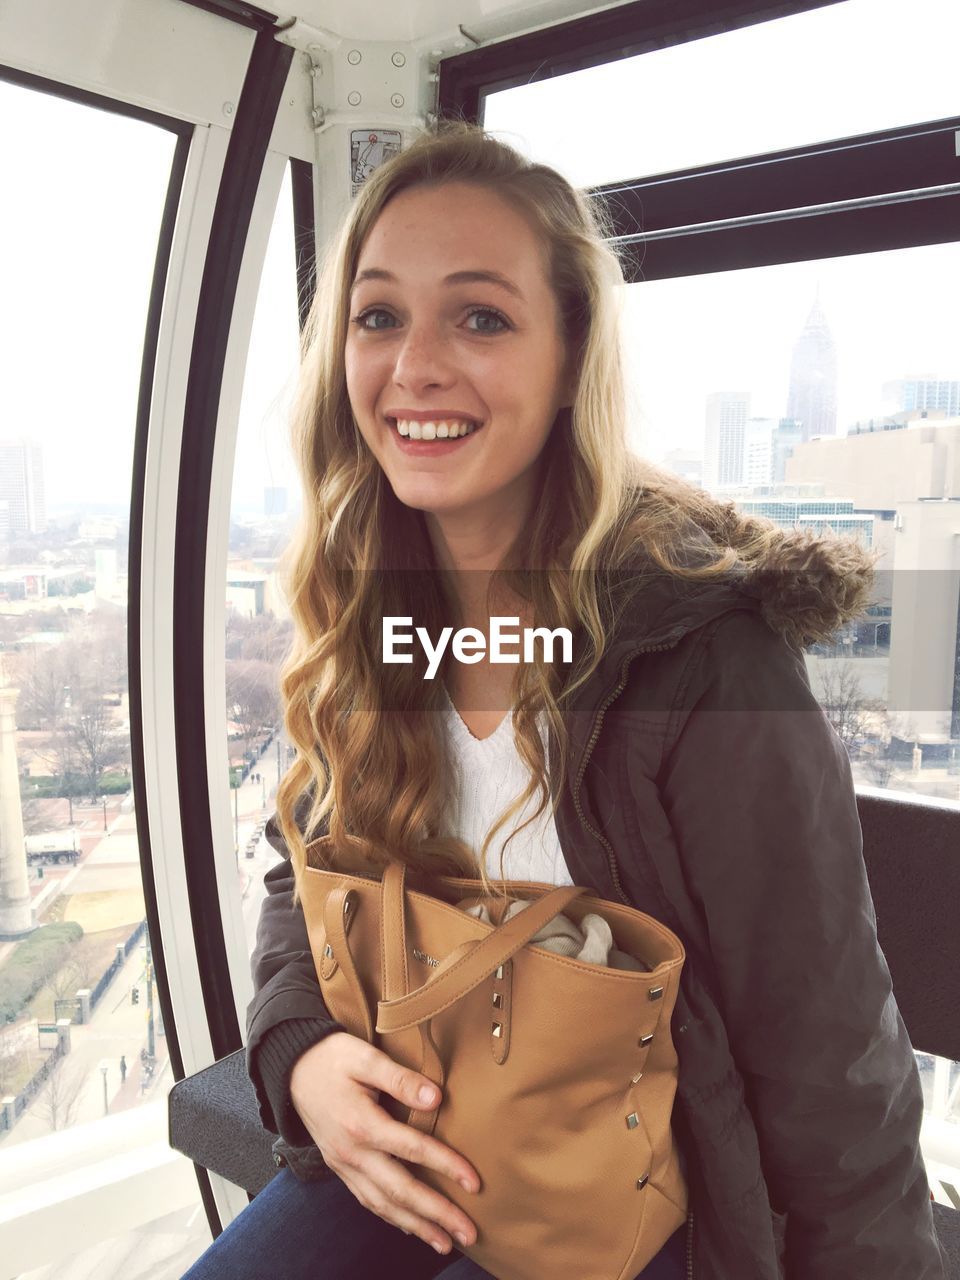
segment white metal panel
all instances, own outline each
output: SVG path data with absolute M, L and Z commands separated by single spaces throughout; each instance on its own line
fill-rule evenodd
M 194 944 L 185 873 L 185 856 L 179 808 L 173 689 L 173 592 L 174 544 L 184 409 L 200 286 L 212 220 L 229 139 L 228 130 L 209 127 L 195 130 L 184 182 L 161 317 L 145 467 L 140 625 L 145 786 L 162 948 L 178 1040 L 186 1076 L 192 1074 L 214 1061 Z M 215 1174 L 209 1176 L 222 1222 L 229 1222 L 247 1202 L 245 1194 Z M 223 921 L 229 939 L 236 931 L 228 910 Z M 214 648 L 223 663 L 223 632 Z
M 119 1223 L 125 1232 L 150 1223 L 159 1215 L 196 1204 L 198 1195 L 193 1165 L 185 1156 L 169 1148 L 165 1097 L 120 1113 L 0 1149 L 0 1237 L 3 1241 L 0 1280 L 11 1280 L 38 1267 L 64 1262 L 117 1232 Z
M 615 4 L 585 5 L 574 0 L 523 0 L 461 0 L 453 7 L 448 0 L 399 0 L 389 5 L 382 0 L 303 0 L 294 8 L 284 5 L 269 8 L 283 21 L 296 16 L 341 35 L 413 44 L 442 43 L 447 53 L 461 52 L 476 47 L 477 41 L 483 43 L 512 36 L 570 19 L 619 7 Z
M 284 154 L 268 151 L 259 184 L 242 261 L 228 339 L 212 466 L 204 593 L 205 606 L 203 655 L 208 782 L 220 912 L 239 1025 L 245 1030 L 246 1009 L 253 995 L 249 948 L 245 934 L 236 863 L 230 792 L 226 785 L 229 769 L 225 682 L 225 630 L 227 561 L 231 504 L 238 425 L 245 370 L 264 260 L 287 160 Z M 192 1068 L 209 1065 L 212 1057 Z
M 161 933 L 158 941 L 164 955 L 178 1039 L 187 1075 L 210 1063 L 212 1055 L 195 956 L 184 868 L 184 853 L 179 811 L 173 687 L 173 605 L 174 539 L 184 410 L 198 300 L 212 219 L 229 138 L 225 129 L 198 128 L 191 146 L 164 297 L 147 446 L 144 485 L 140 636 L 146 797 Z
M 177 0 L 7 0 L 0 8 L 0 63 L 188 121 L 231 125 L 255 35 L 254 31 Z

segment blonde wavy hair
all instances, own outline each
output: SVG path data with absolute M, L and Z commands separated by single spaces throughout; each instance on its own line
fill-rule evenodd
M 301 339 L 301 366 L 290 426 L 305 499 L 303 514 L 281 562 L 282 583 L 294 623 L 294 639 L 279 676 L 285 727 L 297 755 L 277 789 L 276 818 L 294 865 L 296 904 L 310 843 L 328 837 L 310 852 L 311 863 L 374 875 L 390 860 L 403 862 L 414 873 L 478 877 L 488 892 L 511 898 L 503 874 L 507 838 L 500 851 L 500 883 L 492 883 L 486 871 L 487 850 L 495 837 L 539 791 L 539 805 L 523 827 L 560 800 L 551 790 L 537 719 L 543 709 L 559 750 L 557 777 L 565 777 L 568 751 L 563 707 L 598 664 L 618 612 L 646 579 L 642 565 L 687 579 L 711 579 L 762 559 L 785 535 L 774 523 L 746 515 L 628 452 L 616 285 L 624 283 L 619 259 L 606 242 L 610 226 L 604 211 L 550 167 L 530 161 L 477 126 L 445 119 L 368 177 L 326 253 Z M 444 661 L 434 681 L 423 680 L 423 664 L 385 665 L 379 659 L 383 616 L 414 616 L 432 637 L 458 616 L 457 601 L 435 560 L 422 512 L 401 505 L 356 426 L 347 392 L 344 362 L 350 291 L 363 243 L 389 199 L 414 185 L 471 182 L 490 189 L 525 217 L 548 250 L 549 277 L 576 363 L 577 381 L 573 405 L 559 411 L 539 461 L 541 501 L 522 530 L 523 554 L 515 543 L 491 579 L 491 596 L 504 586 L 531 603 L 538 626 L 571 628 L 579 658 L 567 673 L 541 659 L 516 667 L 512 720 L 515 741 L 530 774 L 526 790 L 494 822 L 478 852 L 450 834 L 452 776 L 442 724 Z M 624 568 L 628 590 L 617 595 L 605 585 Z M 703 560 L 703 530 L 711 538 L 712 554 Z

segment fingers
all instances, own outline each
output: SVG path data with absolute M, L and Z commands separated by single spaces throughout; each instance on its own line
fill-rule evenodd
M 457 1182 L 470 1192 L 479 1190 L 479 1178 L 473 1167 L 461 1156 L 435 1139 L 387 1117 L 385 1129 L 378 1122 L 386 1117 L 381 1107 L 374 1112 L 362 1108 L 358 1115 L 359 1123 L 369 1131 L 374 1126 L 377 1131 L 376 1146 L 419 1164 L 425 1164 Z M 408 1106 L 426 1111 L 439 1104 L 442 1096 L 440 1089 L 429 1078 L 398 1063 L 380 1050 L 364 1042 L 362 1048 L 370 1051 L 361 1055 L 354 1077 L 358 1083 L 371 1085 Z M 388 1143 L 380 1140 L 381 1134 L 390 1136 Z
M 378 1090 L 386 1092 L 407 1106 L 424 1109 L 434 1106 L 440 1101 L 441 1093 L 436 1084 L 422 1074 L 402 1066 L 380 1050 L 370 1045 L 364 1045 L 370 1052 L 366 1055 L 357 1078 L 374 1085 Z
M 385 1122 L 377 1127 L 376 1147 L 413 1164 L 426 1166 L 458 1183 L 465 1190 L 472 1193 L 479 1190 L 480 1179 L 472 1165 L 458 1153 L 431 1135 L 420 1132 L 387 1116 Z
M 459 1183 L 466 1191 L 477 1192 L 481 1182 L 472 1164 L 442 1142 L 392 1118 L 379 1102 L 380 1095 L 386 1094 L 408 1107 L 423 1111 L 439 1105 L 442 1091 L 422 1073 L 406 1068 L 369 1043 L 345 1033 L 335 1034 L 307 1053 L 313 1055 L 298 1077 L 302 1090 L 299 1111 L 329 1166 L 344 1180 L 361 1203 L 384 1220 L 421 1239 L 443 1254 L 452 1248 L 451 1236 L 460 1247 L 468 1247 L 476 1241 L 476 1227 L 467 1215 L 442 1194 L 418 1180 L 402 1161 L 427 1167 Z M 323 1072 L 325 1089 L 318 1095 L 315 1075 Z
M 475 1242 L 477 1232 L 471 1220 L 447 1199 L 416 1179 L 400 1162 L 384 1152 L 367 1151 L 360 1154 L 361 1164 L 355 1165 L 340 1173 L 360 1202 L 384 1220 L 421 1239 L 442 1254 L 450 1252 L 454 1239 L 459 1247 L 467 1247 Z

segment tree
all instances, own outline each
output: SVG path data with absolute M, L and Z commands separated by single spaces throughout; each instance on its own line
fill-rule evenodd
M 245 752 L 249 752 L 253 742 L 257 740 L 263 726 L 276 724 L 280 716 L 279 696 L 276 681 L 276 672 L 273 664 L 261 661 L 249 660 L 245 661 L 228 661 L 226 665 L 226 696 L 228 717 L 237 723 L 241 730 Z
M 817 669 L 819 688 L 818 698 L 827 717 L 850 754 L 856 754 L 856 740 L 866 736 L 876 704 L 864 698 L 862 686 L 853 662 L 845 659 L 827 659 L 820 662 Z
M 116 728 L 111 709 L 104 704 L 102 685 L 88 687 L 81 696 L 76 715 L 69 728 L 70 739 L 79 772 L 85 776 L 91 798 L 97 795 L 101 778 L 107 767 L 129 763 L 129 736 Z
M 69 1067 L 67 1054 L 58 1057 L 52 1066 L 46 1081 L 37 1097 L 36 1105 L 39 1113 L 53 1131 L 69 1127 L 75 1121 L 81 1093 L 85 1083 L 82 1066 Z
M 9 682 L 19 690 L 16 707 L 17 724 L 19 729 L 38 728 L 54 731 L 63 715 L 67 696 L 66 687 L 68 683 L 64 661 L 58 647 L 34 643 L 28 650 L 3 656 Z

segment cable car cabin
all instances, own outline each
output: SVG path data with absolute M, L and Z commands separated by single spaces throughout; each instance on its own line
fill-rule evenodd
M 623 648 L 587 717 L 563 721 L 591 758 L 547 824 L 554 872 L 530 854 L 529 879 L 587 886 L 654 914 L 686 942 L 686 982 L 713 997 L 749 1114 L 785 1273 L 819 1277 L 900 1212 L 888 1240 L 938 1239 L 945 1276 L 960 1277 L 960 370 L 960 101 L 953 61 L 960 11 L 947 0 L 698 0 L 436 6 L 328 3 L 273 10 L 236 0 L 13 0 L 0 10 L 4 379 L 0 392 L 0 1213 L 5 1277 L 102 1278 L 183 1276 L 286 1166 L 265 1125 L 245 1053 L 259 923 L 283 843 L 277 814 L 330 748 L 345 760 L 356 682 L 388 688 L 379 650 L 353 637 L 337 651 L 339 735 L 308 742 L 308 699 L 329 733 L 337 685 L 318 648 L 372 599 L 404 598 L 417 539 L 388 530 L 388 510 L 422 533 L 433 584 L 406 625 L 440 621 L 437 547 L 452 551 L 474 499 L 515 550 L 580 546 L 583 566 L 618 568 L 586 532 L 612 529 L 615 459 L 704 515 L 705 544 L 734 574 L 691 592 L 733 591 L 753 604 L 715 610 L 697 636 L 673 594 Z M 829 990 L 842 1031 L 821 1022 L 825 1062 L 846 1025 L 904 1045 L 896 1100 L 871 1085 L 869 1054 L 838 1069 L 809 1117 L 879 1105 L 887 1116 L 816 1167 L 778 1164 L 779 1110 L 754 1112 L 773 1079 L 799 1081 L 819 1035 L 751 1077 L 764 1043 L 726 985 L 738 963 L 749 964 L 757 1002 L 778 965 L 781 1031 Z M 454 119 L 474 124 L 550 177 L 588 233 L 560 242 L 493 182 L 458 198 L 421 183 L 390 208 L 385 174 Z M 730 718 L 672 808 L 678 754 L 719 688 L 764 691 L 773 658 L 750 665 L 724 636 L 747 633 L 787 671 L 819 744 L 788 736 L 766 752 Z M 479 787 L 526 768 L 501 707 L 477 700 L 482 675 L 501 697 L 514 676 L 450 648 L 424 705 L 441 707 Z M 797 1186 L 832 1186 L 850 1214 L 877 1185 L 857 1162 L 889 1123 L 925 1178 L 846 1237 L 822 1208 L 817 1259 Z M 442 779 L 418 747 L 408 775 L 369 768 L 382 797 L 365 819 L 342 789 L 334 832 L 377 832 L 389 813 L 415 843 L 429 827 L 399 819 L 415 793 L 430 814 Z M 758 921 L 784 894 L 770 862 L 800 882 L 793 919 L 831 902 L 838 939 L 809 934 L 804 957 L 762 953 Z M 681 1266 L 687 1275 L 731 1274 L 710 1251 L 706 1183 L 688 1169 L 691 1223 Z M 367 712 L 365 748 L 389 759 L 426 729 L 407 702 Z M 579 498 L 565 502 L 518 452 L 554 388 L 538 446 L 570 461 Z M 381 220 L 354 248 L 367 254 L 362 316 L 342 310 L 359 259 L 342 237 L 365 197 Z M 858 937 L 860 960 L 893 996 L 868 1027 L 866 988 L 840 979 Z M 682 1114 L 692 1115 L 690 1024 L 672 1020 Z M 690 845 L 697 830 L 741 868 L 738 893 Z M 539 612 L 600 597 L 536 584 Z M 330 573 L 350 539 L 383 557 L 351 561 L 372 576 Z M 916 1276 L 883 1248 L 859 1275 Z M 756 903 L 733 942 L 723 936 L 719 893 L 732 911 Z M 867 897 L 835 890 L 837 868 L 863 866 Z M 489 814 L 479 791 L 474 855 L 505 796 Z M 666 752 L 640 783 L 640 742 Z M 674 672 L 666 709 L 644 699 Z M 677 857 L 640 865 L 659 838 Z M 375 508 L 355 505 L 384 468 Z M 561 361 L 526 355 L 541 338 Z M 589 239 L 595 292 L 583 292 Z M 305 528 L 329 549 L 310 558 Z

